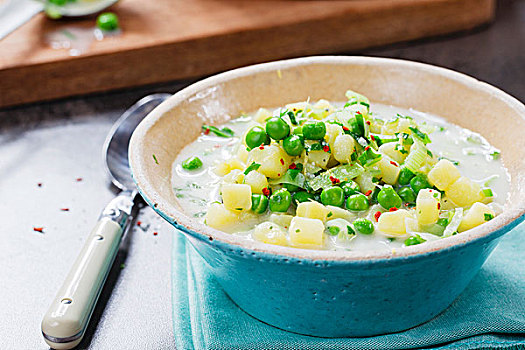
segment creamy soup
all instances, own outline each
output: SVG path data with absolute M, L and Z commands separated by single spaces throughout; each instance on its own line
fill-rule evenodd
M 182 150 L 173 164 L 171 181 L 173 189 L 181 208 L 189 215 L 219 230 L 266 243 L 312 249 L 355 250 L 388 250 L 423 243 L 461 233 L 492 219 L 501 212 L 508 195 L 509 175 L 500 160 L 499 151 L 490 145 L 481 135 L 449 123 L 437 116 L 380 104 L 372 104 L 362 95 L 348 91 L 348 102 L 332 103 L 322 100 L 315 103 L 301 102 L 270 110 L 262 108 L 252 114 L 244 115 L 218 127 L 204 126 L 202 135 Z

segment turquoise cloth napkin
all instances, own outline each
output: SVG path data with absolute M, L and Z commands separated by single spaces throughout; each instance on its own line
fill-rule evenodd
M 174 234 L 172 277 L 172 294 L 175 343 L 178 349 L 398 349 L 421 348 L 446 349 L 516 349 L 525 350 L 525 225 L 522 224 L 505 236 L 474 279 L 460 297 L 443 313 L 425 324 L 400 333 L 364 338 L 322 338 L 299 335 L 281 330 L 263 323 L 246 314 L 233 303 L 214 279 L 202 259 L 181 234 Z

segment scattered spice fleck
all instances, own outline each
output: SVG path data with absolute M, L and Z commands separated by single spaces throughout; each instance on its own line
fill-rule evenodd
M 44 228 L 42 227 L 33 227 L 33 230 L 37 232 L 44 233 Z
M 42 187 L 43 184 L 41 183 L 37 183 L 37 184 L 38 187 Z
M 339 179 L 332 176 L 329 177 L 329 178 L 333 185 L 334 183 L 334 185 L 340 183 L 341 181 Z
M 374 141 L 375 141 L 375 137 L 372 135 L 370 135 L 371 140 Z
M 371 125 L 371 122 L 370 121 L 366 121 L 367 126 L 368 125 Z
M 285 163 L 283 158 L 281 158 L 280 161 L 283 166 Z
M 343 126 L 343 130 L 345 131 L 349 131 L 351 129 L 347 128 L 349 127 Z
M 330 147 L 328 145 L 324 145 L 326 146 L 323 146 L 323 151 L 325 152 L 329 152 L 330 151 Z
M 158 235 L 158 232 L 154 231 L 156 232 L 153 232 L 153 235 L 156 236 Z
M 157 165 L 159 164 L 158 160 L 155 154 L 152 154 L 152 156 L 154 160 Z
M 292 170 L 297 168 L 296 164 L 294 163 L 292 163 L 289 167 L 289 169 L 293 169 Z
M 397 207 L 393 207 L 389 209 L 390 212 L 394 212 L 398 210 L 398 208 Z
M 137 226 L 141 226 L 142 222 L 141 221 L 137 221 L 136 225 L 137 223 Z
M 270 192 L 268 188 L 266 187 L 262 189 L 262 191 L 263 195 L 268 196 L 270 195 Z
M 441 206 L 439 202 L 438 201 L 437 206 L 438 210 L 440 210 Z
M 370 148 L 370 146 L 366 146 L 365 149 L 365 151 L 368 151 Z
M 368 190 L 365 194 L 365 196 L 369 196 L 372 192 L 372 190 Z
M 379 211 L 377 211 L 374 215 L 374 217 L 376 221 L 377 222 L 382 213 Z
M 395 166 L 398 167 L 398 164 L 394 161 L 390 161 L 390 165 L 391 164 Z
M 79 182 L 83 181 L 83 178 L 80 177 L 75 179 L 77 180 L 75 181 Z
M 59 210 L 64 211 L 68 211 L 71 209 L 67 208 L 62 208 Z
M 261 146 L 259 148 L 260 150 L 264 150 L 264 147 L 261 143 Z
M 205 136 L 206 135 L 209 135 L 210 131 L 209 127 L 208 129 L 207 127 L 204 131 Z

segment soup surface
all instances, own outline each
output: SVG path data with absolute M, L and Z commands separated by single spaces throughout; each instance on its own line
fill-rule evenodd
M 336 103 L 321 100 L 314 103 L 301 102 L 270 110 L 261 108 L 254 113 L 241 116 L 219 127 L 203 126 L 203 134 L 180 152 L 172 167 L 172 188 L 183 211 L 210 226 L 223 231 L 266 243 L 312 249 L 351 250 L 388 250 L 423 243 L 461 233 L 492 219 L 501 212 L 508 195 L 509 175 L 501 163 L 499 151 L 490 145 L 481 135 L 449 123 L 437 116 L 380 104 L 372 104 L 362 95 L 348 90 L 348 102 Z

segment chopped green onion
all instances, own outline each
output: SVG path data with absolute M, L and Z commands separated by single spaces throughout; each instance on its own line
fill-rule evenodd
M 409 127 L 409 128 L 413 133 L 413 135 L 417 137 L 419 140 L 425 144 L 427 144 L 431 142 L 431 141 L 428 135 L 420 131 L 418 128 L 414 127 Z
M 198 157 L 194 156 L 192 157 L 191 157 L 182 162 L 182 168 L 186 169 L 187 170 L 195 170 L 200 168 L 203 164 L 201 160 Z
M 461 163 L 459 161 L 455 160 L 442 156 L 441 156 L 437 158 L 439 159 L 437 160 L 445 159 L 449 161 L 455 165 L 457 166 Z
M 358 164 L 348 164 L 344 165 L 341 165 L 328 170 L 315 177 L 309 182 L 309 186 L 311 187 L 314 192 L 322 188 L 333 186 L 332 180 L 330 178 L 338 179 L 341 183 L 342 182 L 348 181 L 364 173 L 364 168 Z
M 258 170 L 260 167 L 262 165 L 254 162 L 252 162 L 246 169 L 244 172 L 245 175 L 247 175 L 253 170 Z
M 491 189 L 489 188 L 485 188 L 482 190 L 484 195 L 486 196 L 484 197 L 493 197 L 493 193 Z
M 228 138 L 234 136 L 234 131 L 226 127 L 220 129 L 214 126 L 203 125 L 202 128 L 203 129 L 205 133 L 213 132 L 216 136 Z
M 489 221 L 493 219 L 494 217 L 494 215 L 490 213 L 484 213 L 484 219 L 485 221 Z
M 491 153 L 490 152 L 490 156 L 491 156 L 493 160 L 496 160 L 500 158 L 500 153 L 499 151 L 495 151 Z

